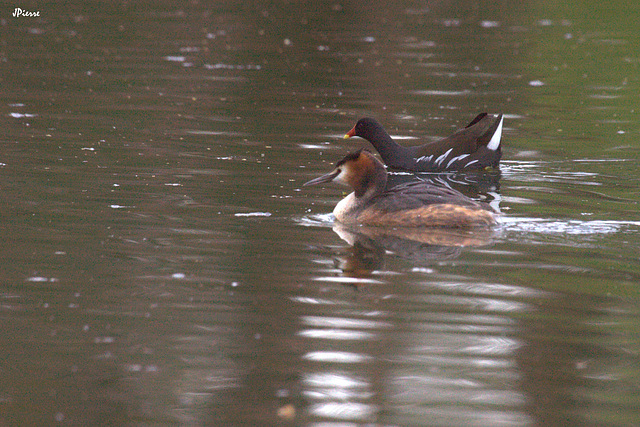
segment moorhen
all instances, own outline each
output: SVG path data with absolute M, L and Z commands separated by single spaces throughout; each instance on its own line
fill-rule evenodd
M 358 136 L 369 141 L 379 153 L 385 163 L 391 168 L 417 172 L 431 172 L 473 170 L 498 167 L 501 156 L 501 141 L 503 122 L 503 114 L 493 115 L 482 113 L 477 116 L 464 128 L 457 131 L 449 137 L 419 146 L 406 147 L 397 144 L 377 121 L 371 118 L 362 118 L 343 138 Z

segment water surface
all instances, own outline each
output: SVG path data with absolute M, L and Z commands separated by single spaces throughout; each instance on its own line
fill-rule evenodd
M 266 3 L 225 1 L 214 4 L 160 2 L 136 4 L 41 6 L 39 18 L 2 16 L 2 151 L 0 155 L 2 229 L 0 419 L 2 425 L 443 425 L 631 425 L 637 420 L 639 379 L 640 223 L 638 184 L 638 7 L 621 1 L 604 4 L 587 0 L 569 5 L 522 2 L 504 8 L 477 2 Z M 504 153 L 500 176 L 426 176 L 449 184 L 501 211 L 500 225 L 491 231 L 425 233 L 419 242 L 399 236 L 355 235 L 334 225 L 330 213 L 345 190 L 336 186 L 301 188 L 304 182 L 325 172 L 348 151 L 367 145 L 364 140 L 340 138 L 361 116 L 374 116 L 406 145 L 447 135 L 482 111 L 505 113 Z M 394 180 L 417 179 L 397 173 Z

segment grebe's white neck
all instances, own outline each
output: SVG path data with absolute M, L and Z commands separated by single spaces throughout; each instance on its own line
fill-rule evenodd
M 362 209 L 366 207 L 368 202 L 376 195 L 380 192 L 376 187 L 371 187 L 361 196 L 357 196 L 355 191 L 349 194 L 338 203 L 334 209 L 333 214 L 338 221 L 345 223 L 354 222 L 356 219 L 357 215 Z

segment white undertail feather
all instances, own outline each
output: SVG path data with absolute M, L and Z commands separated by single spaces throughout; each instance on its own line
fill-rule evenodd
M 487 146 L 488 149 L 492 150 L 496 150 L 500 145 L 501 138 L 502 134 L 503 123 L 504 117 L 501 117 L 500 122 L 495 132 L 492 137 Z

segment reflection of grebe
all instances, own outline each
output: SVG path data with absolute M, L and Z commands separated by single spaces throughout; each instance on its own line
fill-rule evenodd
M 354 127 L 346 134 L 345 138 L 356 136 L 362 137 L 370 142 L 380 154 L 385 163 L 391 168 L 420 172 L 429 172 L 449 170 L 471 170 L 497 167 L 501 157 L 501 142 L 503 119 L 502 115 L 495 116 L 485 113 L 481 113 L 464 128 L 441 140 L 427 143 L 420 146 L 407 147 L 397 144 L 377 121 L 371 118 L 360 119 Z
M 306 186 L 334 181 L 348 185 L 355 190 L 338 203 L 333 212 L 337 220 L 346 224 L 359 224 L 375 226 L 408 227 L 452 227 L 461 228 L 465 227 L 488 226 L 495 223 L 494 215 L 479 203 L 450 188 L 416 183 L 404 184 L 386 190 L 387 174 L 383 164 L 367 151 L 360 150 L 349 154 L 337 163 L 334 171 L 303 184 Z

